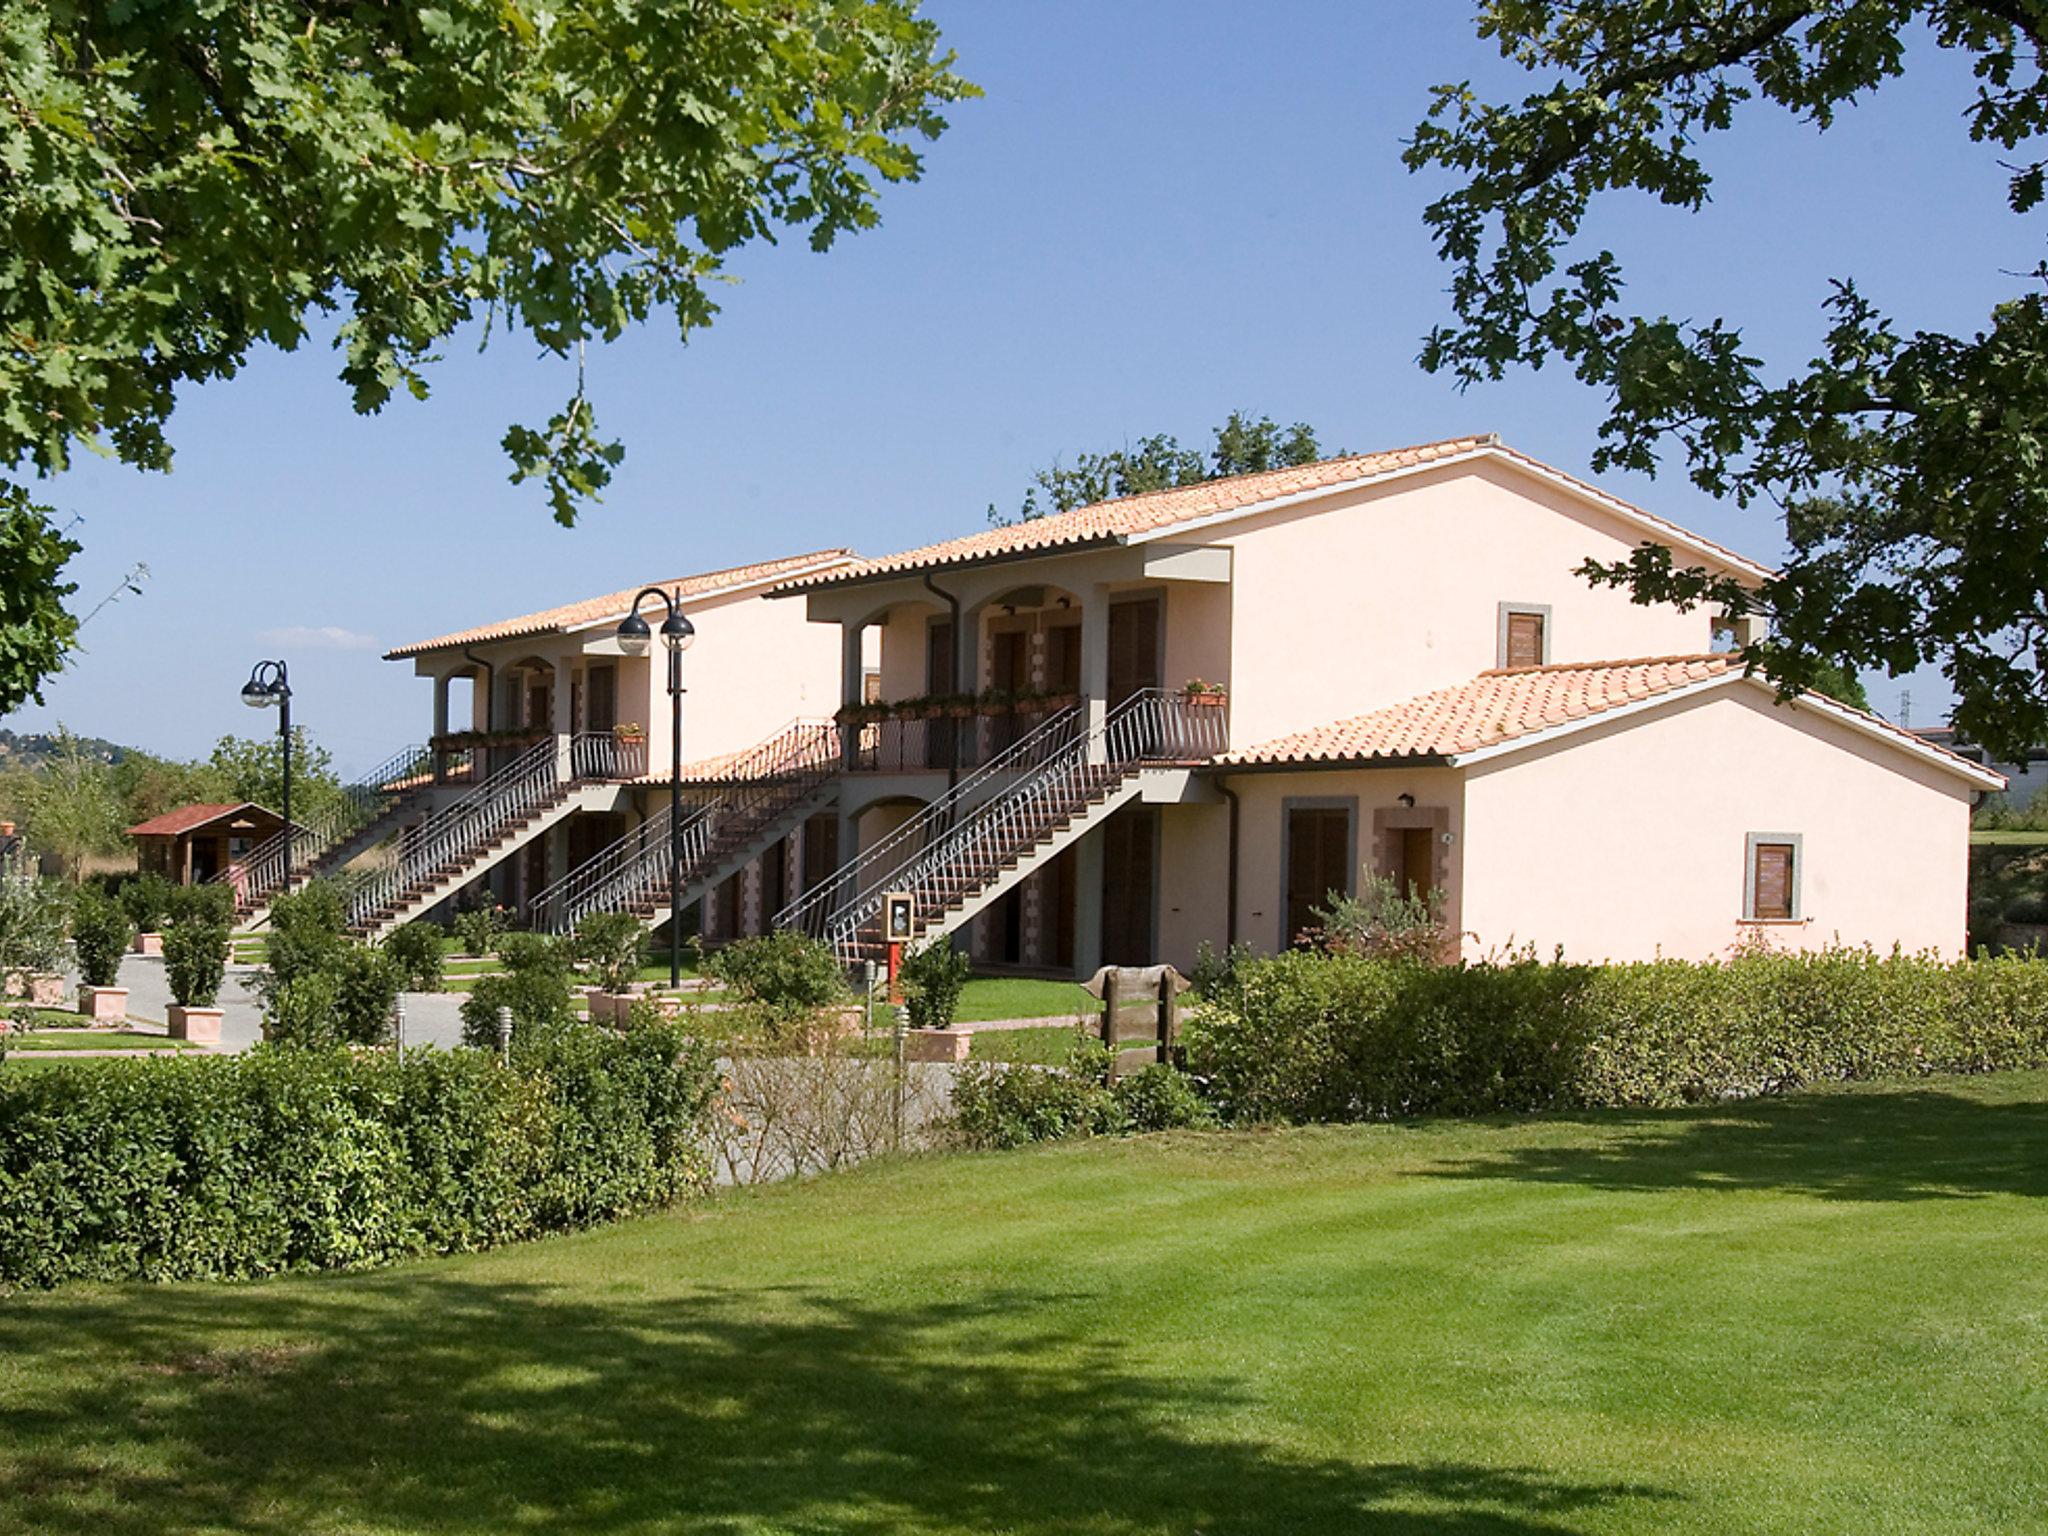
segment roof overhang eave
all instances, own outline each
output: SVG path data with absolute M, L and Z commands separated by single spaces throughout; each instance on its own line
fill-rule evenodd
M 1108 535 L 1096 538 L 1070 541 L 1041 547 L 986 556 L 933 561 L 886 571 L 853 574 L 775 588 L 765 595 L 770 598 L 794 597 L 875 585 L 897 580 L 917 580 L 923 576 L 946 570 L 989 567 L 1125 546 L 1139 541 L 1127 535 Z

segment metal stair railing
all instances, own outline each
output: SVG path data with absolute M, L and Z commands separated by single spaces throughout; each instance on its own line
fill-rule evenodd
M 731 842 L 747 837 L 810 795 L 839 769 L 838 730 L 829 722 L 799 720 L 702 780 L 706 785 L 723 786 L 709 803 L 682 807 L 681 864 L 687 880 L 730 849 Z M 557 933 L 571 931 L 582 918 L 595 912 L 642 911 L 666 897 L 672 867 L 668 807 L 533 898 L 534 925 Z
M 238 907 L 248 908 L 280 890 L 383 815 L 422 770 L 431 771 L 431 756 L 424 746 L 414 745 L 399 750 L 358 782 L 343 787 L 340 798 L 317 815 L 293 823 L 290 841 L 290 868 L 286 869 L 286 838 L 281 830 L 211 877 L 213 882 L 233 882 Z
M 776 915 L 773 927 L 799 929 L 816 937 L 826 936 L 832 922 L 865 885 L 874 890 L 875 872 L 886 866 L 901 865 L 955 823 L 962 808 L 983 796 L 991 782 L 1028 772 L 1052 755 L 1066 750 L 1085 728 L 1085 701 L 1053 714 L 977 770 L 961 778 L 951 789 L 868 849 L 843 864 L 826 879 Z
M 350 906 L 350 922 L 361 925 L 412 887 L 472 858 L 517 820 L 552 804 L 566 786 L 560 774 L 562 758 L 555 737 L 534 746 L 459 800 L 405 831 L 392 864 L 357 888 Z M 594 748 L 587 754 L 581 750 L 584 739 L 601 737 L 608 746 L 611 733 L 581 733 L 570 741 L 571 784 L 578 781 L 574 769 L 579 762 L 600 766 L 604 757 Z
M 1108 713 L 1101 723 L 1045 757 L 1009 786 L 972 807 L 927 846 L 875 877 L 867 892 L 855 896 L 827 920 L 823 934 L 845 965 L 856 963 L 863 933 L 878 921 L 885 893 L 909 891 L 919 916 L 918 935 L 1021 859 L 1049 833 L 1069 824 L 1109 790 L 1148 763 L 1205 761 L 1227 749 L 1228 731 L 1222 708 L 1190 705 L 1183 695 L 1150 690 L 1133 695 Z

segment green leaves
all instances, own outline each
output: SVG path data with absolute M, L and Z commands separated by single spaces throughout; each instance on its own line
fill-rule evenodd
M 315 310 L 341 316 L 342 373 L 359 413 L 379 410 L 399 388 L 420 397 L 438 344 L 487 313 L 496 332 L 523 331 L 559 358 L 666 311 L 683 337 L 717 313 L 706 292 L 734 248 L 794 225 L 820 245 L 876 222 L 875 186 L 920 174 L 914 141 L 938 136 L 944 106 L 974 95 L 911 0 L 449 0 L 434 6 L 98 5 L 79 0 L 0 0 L 0 309 L 0 466 L 66 467 L 75 442 L 103 439 L 124 462 L 162 470 L 171 462 L 166 430 L 179 386 L 232 376 L 257 346 L 296 349 Z M 515 426 L 504 438 L 516 481 L 540 480 L 556 519 L 566 523 L 605 487 L 624 450 L 598 438 L 582 390 L 544 431 Z M 0 601 L 26 607 L 22 655 L 0 655 L 0 709 L 26 697 L 70 637 L 58 615 L 36 607 L 28 574 L 0 573 Z
M 2048 86 L 2040 69 L 2048 22 L 2038 6 L 1942 0 L 1601 0 L 1563 8 L 1540 0 L 1491 0 L 1479 24 L 1510 59 L 1552 83 L 1511 106 L 1482 103 L 1465 84 L 1440 86 L 1404 157 L 1412 169 L 1447 169 L 1457 182 L 1425 215 L 1450 270 L 1454 320 L 1425 339 L 1422 363 L 1470 385 L 1557 358 L 1611 401 L 1593 466 L 1655 472 L 1675 450 L 1700 488 L 1743 504 L 1761 498 L 1785 508 L 1793 558 L 1759 589 L 1643 555 L 1590 573 L 1649 600 L 1705 602 L 1772 620 L 1746 654 L 1792 692 L 1837 675 L 1837 663 L 1898 673 L 1938 663 L 1958 690 L 1957 724 L 1995 749 L 2014 752 L 2048 738 L 2048 489 L 2039 473 L 2048 436 L 2048 319 L 2041 266 L 1974 338 L 1905 331 L 1880 313 L 1844 278 L 1829 297 L 1826 345 L 1800 372 L 1776 382 L 1733 323 L 1627 314 L 1616 256 L 1582 248 L 1580 229 L 1596 197 L 1632 189 L 1684 210 L 1701 207 L 1712 185 L 1697 148 L 1751 107 L 1774 106 L 1823 129 L 1839 107 L 1902 73 L 1908 29 L 1928 26 L 1941 47 L 1974 57 L 1979 92 L 1967 115 L 1970 136 L 2018 152 L 2048 129 Z M 2042 199 L 2043 159 L 2011 162 L 2008 203 L 2025 212 Z

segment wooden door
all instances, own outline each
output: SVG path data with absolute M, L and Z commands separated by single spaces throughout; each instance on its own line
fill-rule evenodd
M 586 728 L 593 731 L 610 731 L 617 723 L 616 669 L 610 665 L 598 665 L 591 668 L 588 675 L 587 712 Z
M 802 875 L 803 891 L 807 894 L 829 880 L 838 867 L 838 819 L 836 813 L 814 815 L 804 825 L 802 843 Z
M 762 882 L 762 932 L 770 931 L 774 916 L 788 904 L 788 839 L 776 841 L 761 858 Z
M 1029 663 L 1030 637 L 1027 632 L 1006 629 L 992 634 L 992 661 L 990 686 L 993 691 L 1016 694 L 1028 691 L 1031 685 Z M 985 718 L 990 738 L 987 744 L 989 754 L 1006 749 L 1022 736 L 1023 728 L 1018 712 L 1013 708 L 1002 715 Z
M 1297 807 L 1288 811 L 1287 835 L 1286 925 L 1282 937 L 1284 944 L 1294 945 L 1305 930 L 1319 925 L 1316 910 L 1328 907 L 1331 893 L 1351 894 L 1350 865 L 1351 833 L 1350 811 L 1343 807 Z
M 1046 645 L 1044 686 L 1047 692 L 1073 694 L 1080 692 L 1081 666 L 1080 625 L 1076 623 L 1063 623 L 1048 627 L 1045 636 Z
M 1157 596 L 1116 601 L 1109 608 L 1108 643 L 1108 703 L 1112 708 L 1139 691 L 1161 687 L 1160 636 L 1162 604 Z
M 1154 871 L 1157 819 L 1157 810 L 1140 806 L 1128 808 L 1111 817 L 1103 826 L 1102 958 L 1104 964 L 1140 966 L 1153 963 Z

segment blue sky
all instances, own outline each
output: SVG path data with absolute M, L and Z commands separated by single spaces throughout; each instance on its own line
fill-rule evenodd
M 1573 472 L 1586 471 L 1602 402 L 1556 369 L 1463 394 L 1414 365 L 1421 337 L 1443 314 L 1443 276 L 1419 216 L 1436 187 L 1403 171 L 1398 153 L 1436 81 L 1463 78 L 1518 89 L 1457 0 L 1033 1 L 931 0 L 964 73 L 987 90 L 930 150 L 925 181 L 885 193 L 882 226 L 819 257 L 800 238 L 742 256 L 719 323 L 685 347 L 660 323 L 593 357 L 600 422 L 627 438 L 628 456 L 607 499 L 571 531 L 555 527 L 537 490 L 510 486 L 497 440 L 508 421 L 544 419 L 571 389 L 570 369 L 520 342 L 452 343 L 430 399 L 355 418 L 324 346 L 256 358 L 240 378 L 186 394 L 172 423 L 176 470 L 150 477 L 91 461 L 39 489 L 81 524 L 80 609 L 92 607 L 137 560 L 153 579 L 91 621 L 72 667 L 9 726 L 71 728 L 182 756 L 257 725 L 235 695 L 255 659 L 280 653 L 293 664 L 297 715 L 346 768 L 365 768 L 426 730 L 428 685 L 377 656 L 388 645 L 646 580 L 844 542 L 877 553 L 981 527 L 989 502 L 1013 506 L 1036 466 L 1159 430 L 1197 442 L 1234 407 L 1315 424 L 1328 446 L 1365 450 L 1484 429 Z M 1593 234 L 1622 255 L 1639 304 L 1741 320 L 1766 358 L 1792 367 L 1811 353 L 1830 276 L 1851 275 L 1909 326 L 1974 328 L 2038 253 L 2003 204 L 2003 173 L 1961 130 L 1968 71 L 1924 46 L 1916 71 L 1821 136 L 1759 108 L 1715 151 L 1716 204 L 1698 219 L 1642 202 L 1614 206 Z M 1715 503 L 1671 476 L 1603 484 L 1744 551 L 1769 559 L 1781 548 L 1771 513 Z M 1916 724 L 1939 715 L 1946 691 L 1933 675 L 1912 680 Z M 1901 684 L 1876 681 L 1873 702 L 1896 714 Z

